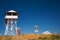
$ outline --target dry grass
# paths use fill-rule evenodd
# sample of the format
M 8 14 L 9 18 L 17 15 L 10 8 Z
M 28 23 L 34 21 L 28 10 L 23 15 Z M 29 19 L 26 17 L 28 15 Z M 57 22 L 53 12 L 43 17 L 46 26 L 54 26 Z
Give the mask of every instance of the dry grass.
M 60 34 L 52 34 L 48 35 L 47 33 L 47 35 L 41 34 L 24 34 L 22 35 L 10 36 L 0 36 L 0 40 L 60 40 Z

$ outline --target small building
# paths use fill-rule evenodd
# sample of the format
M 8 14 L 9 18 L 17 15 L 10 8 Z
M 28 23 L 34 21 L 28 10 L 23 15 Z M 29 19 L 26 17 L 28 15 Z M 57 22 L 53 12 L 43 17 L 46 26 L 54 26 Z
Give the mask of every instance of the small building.
M 51 34 L 51 32 L 47 31 L 46 31 L 41 34 Z

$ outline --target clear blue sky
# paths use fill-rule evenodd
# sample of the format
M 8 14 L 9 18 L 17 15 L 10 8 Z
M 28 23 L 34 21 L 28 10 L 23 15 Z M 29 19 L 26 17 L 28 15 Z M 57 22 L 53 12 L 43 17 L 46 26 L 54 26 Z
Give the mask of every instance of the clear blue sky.
M 21 33 L 24 33 L 22 34 L 27 33 L 35 33 L 34 30 L 34 25 L 38 25 L 39 29 L 39 32 L 37 33 L 41 33 L 48 30 L 49 31 L 53 33 L 60 33 L 60 1 L 58 0 L 0 0 L 0 34 L 4 34 L 5 30 L 5 26 L 4 21 L 5 11 L 8 11 L 12 9 L 17 11 L 19 14 L 18 23 L 18 27 L 20 27 L 21 31 Z

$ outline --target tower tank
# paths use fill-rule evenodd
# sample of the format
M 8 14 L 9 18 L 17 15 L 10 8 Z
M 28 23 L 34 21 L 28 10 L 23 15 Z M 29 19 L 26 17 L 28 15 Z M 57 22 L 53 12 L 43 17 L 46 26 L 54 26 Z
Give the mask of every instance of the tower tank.
M 18 13 L 16 11 L 12 10 L 8 11 L 7 10 L 5 17 L 5 27 L 6 25 L 5 35 L 16 35 L 17 22 L 18 18 Z

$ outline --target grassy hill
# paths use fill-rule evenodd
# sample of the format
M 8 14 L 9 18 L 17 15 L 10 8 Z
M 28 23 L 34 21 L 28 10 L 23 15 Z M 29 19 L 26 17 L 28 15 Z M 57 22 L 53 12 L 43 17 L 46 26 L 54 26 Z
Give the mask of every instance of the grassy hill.
M 11 36 L 0 36 L 0 40 L 60 40 L 60 34 L 25 34 L 21 35 Z

